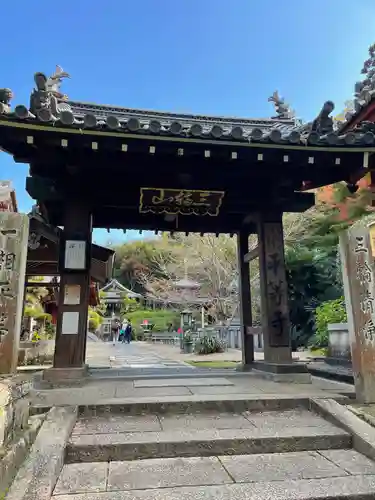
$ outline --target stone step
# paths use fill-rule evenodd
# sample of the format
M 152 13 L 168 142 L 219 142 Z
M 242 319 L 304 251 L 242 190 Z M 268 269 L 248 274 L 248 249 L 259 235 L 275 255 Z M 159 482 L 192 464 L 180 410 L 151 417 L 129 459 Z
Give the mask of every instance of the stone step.
M 301 500 L 336 499 L 373 499 L 375 494 L 375 463 L 353 450 L 318 450 L 311 452 L 297 452 L 249 455 L 154 459 L 71 464 L 65 465 L 55 488 L 53 499 L 58 500 L 128 500 L 132 499 L 165 500 L 191 500 L 196 498 L 202 500 L 279 500 L 297 499 Z
M 351 436 L 310 411 L 302 409 L 284 411 L 228 413 L 218 412 L 131 415 L 111 414 L 94 417 L 82 418 L 77 422 L 66 450 L 66 463 L 120 460 L 133 460 L 150 458 L 189 457 L 203 457 L 219 455 L 231 455 L 313 450 L 351 448 Z
M 101 399 L 96 388 L 96 404 L 82 404 L 82 399 L 87 392 L 91 390 L 91 387 L 82 389 L 82 391 L 74 401 L 78 406 L 79 415 L 85 417 L 106 416 L 119 414 L 124 415 L 163 414 L 176 414 L 200 412 L 227 412 L 240 413 L 244 411 L 273 411 L 309 407 L 309 395 L 295 397 L 284 394 L 275 397 L 274 393 L 269 395 L 249 394 L 225 394 L 221 395 L 215 394 L 182 396 L 144 397 L 133 397 L 105 399 Z M 67 389 L 55 390 L 56 394 L 52 404 L 58 406 L 67 404 L 65 400 L 71 398 L 71 392 Z M 31 409 L 33 415 L 47 412 L 51 405 L 33 402 Z M 38 395 L 44 395 L 49 391 L 34 391 L 32 401 L 35 401 Z M 152 387 L 146 389 L 152 391 Z M 48 394 L 44 397 L 48 398 Z

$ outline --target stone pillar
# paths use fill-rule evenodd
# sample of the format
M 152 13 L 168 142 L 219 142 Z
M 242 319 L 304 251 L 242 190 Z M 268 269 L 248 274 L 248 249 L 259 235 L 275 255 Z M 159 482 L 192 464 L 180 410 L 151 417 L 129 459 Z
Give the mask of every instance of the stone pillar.
M 85 372 L 85 360 L 90 282 L 92 228 L 92 219 L 90 208 L 82 203 L 70 201 L 65 208 L 63 239 L 60 242 L 60 287 L 59 291 L 56 336 L 56 342 L 53 368 L 45 372 L 45 378 L 49 380 L 81 377 Z M 72 254 L 70 249 L 68 257 L 67 248 L 74 249 Z
M 375 269 L 374 256 L 371 248 L 368 228 L 361 223 L 357 223 L 351 228 L 340 235 L 340 242 L 341 258 L 350 343 L 351 344 L 352 364 L 357 400 L 367 403 L 375 403 L 375 373 L 374 369 L 375 351 Z
M 245 263 L 244 260 L 245 255 L 249 252 L 249 246 L 248 242 L 249 238 L 249 234 L 245 231 L 240 231 L 237 236 L 238 261 L 239 271 L 239 290 L 241 335 L 242 357 L 242 362 L 244 367 L 250 364 L 254 361 L 254 353 L 253 336 L 248 333 L 252 325 L 251 294 L 250 284 L 249 263 Z
M 0 373 L 4 374 L 13 373 L 17 370 L 18 355 L 23 309 L 25 275 L 27 255 L 29 218 L 25 215 L 8 212 L 0 212 L 0 334 L 1 338 L 0 349 Z
M 284 254 L 284 245 L 282 219 L 282 213 L 275 214 L 261 214 L 258 221 L 259 268 L 260 272 L 261 305 L 262 328 L 264 348 L 264 363 L 258 363 L 260 369 L 270 373 L 275 381 L 287 381 L 310 382 L 311 378 L 307 372 L 306 365 L 292 364 L 292 357 L 288 297 L 288 288 Z

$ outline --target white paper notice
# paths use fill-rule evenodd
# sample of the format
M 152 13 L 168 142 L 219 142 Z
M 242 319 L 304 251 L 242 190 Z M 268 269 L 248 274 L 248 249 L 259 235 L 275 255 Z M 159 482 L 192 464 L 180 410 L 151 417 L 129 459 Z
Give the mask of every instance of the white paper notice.
M 80 285 L 65 285 L 64 292 L 64 304 L 67 305 L 79 305 L 80 303 L 80 295 L 81 289 Z
M 67 240 L 65 250 L 65 269 L 83 270 L 85 269 L 86 259 L 86 241 Z
M 65 312 L 63 313 L 62 324 L 62 334 L 65 335 L 74 335 L 78 334 L 79 314 L 79 312 Z

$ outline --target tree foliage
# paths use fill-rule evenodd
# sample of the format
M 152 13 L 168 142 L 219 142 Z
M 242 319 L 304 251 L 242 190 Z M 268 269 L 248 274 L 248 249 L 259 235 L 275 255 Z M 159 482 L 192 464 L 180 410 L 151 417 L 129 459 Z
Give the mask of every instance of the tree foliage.
M 171 310 L 148 310 L 140 309 L 127 314 L 127 318 L 131 321 L 134 332 L 138 337 L 142 330 L 142 324 L 144 320 L 148 320 L 149 324 L 154 324 L 153 331 L 160 332 L 167 331 L 170 324 L 172 324 L 173 328 L 176 329 L 179 327 L 180 321 L 180 316 L 178 312 Z
M 331 300 L 323 303 L 317 307 L 315 312 L 316 324 L 316 333 L 311 344 L 315 347 L 328 347 L 328 325 L 334 323 L 342 323 L 347 321 L 347 316 L 345 306 L 345 302 L 343 297 L 340 297 L 335 300 Z
M 298 246 L 287 249 L 286 258 L 288 277 L 290 317 L 292 330 L 292 342 L 294 347 L 302 346 L 307 344 L 309 338 L 314 335 L 315 329 L 315 309 L 322 303 L 328 300 L 336 299 L 342 295 L 342 286 L 340 268 L 337 253 L 331 255 L 324 250 L 316 248 L 312 249 L 302 246 Z
M 93 308 L 89 306 L 88 317 L 88 328 L 90 332 L 96 332 L 99 328 L 103 321 L 103 318 L 101 314 Z
M 145 291 L 144 286 L 144 276 L 150 274 L 157 279 L 161 279 L 166 278 L 165 271 L 160 265 L 160 262 L 169 262 L 173 257 L 173 249 L 169 241 L 164 237 L 141 241 L 135 241 L 119 246 L 115 247 L 116 254 L 115 259 L 115 277 L 129 289 L 142 294 Z
M 39 321 L 51 320 L 51 316 L 44 311 L 43 299 L 49 295 L 49 292 L 47 288 L 39 286 L 30 286 L 26 287 L 24 300 L 25 300 L 24 312 L 23 313 L 25 317 L 33 318 Z M 42 276 L 36 276 L 28 280 L 31 282 L 39 283 L 44 281 Z

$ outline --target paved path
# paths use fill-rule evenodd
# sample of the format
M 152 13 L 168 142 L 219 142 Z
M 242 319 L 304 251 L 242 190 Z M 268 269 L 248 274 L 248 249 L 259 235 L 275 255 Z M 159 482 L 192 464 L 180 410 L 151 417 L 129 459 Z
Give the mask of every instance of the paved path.
M 203 399 L 225 400 L 240 399 L 258 399 L 265 396 L 271 398 L 303 398 L 316 397 L 329 398 L 354 394 L 354 388 L 349 385 L 313 377 L 313 384 L 296 384 L 277 383 L 261 378 L 253 373 L 246 373 L 233 375 L 200 374 L 198 370 L 191 369 L 190 375 L 176 371 L 176 368 L 170 367 L 163 378 L 158 377 L 153 373 L 146 373 L 142 379 L 124 377 L 123 371 L 117 374 L 117 370 L 98 370 L 97 373 L 111 371 L 111 376 L 98 377 L 94 376 L 87 380 L 83 386 L 51 389 L 36 388 L 31 391 L 30 398 L 33 405 L 50 406 L 105 404 L 121 404 L 125 402 L 166 401 L 170 398 L 183 401 L 197 401 Z
M 342 491 L 350 491 L 373 494 L 375 479 L 375 464 L 355 451 L 342 449 L 349 446 L 350 439 L 346 432 L 307 410 L 293 409 L 288 411 L 228 413 L 216 412 L 181 414 L 149 414 L 135 415 L 113 414 L 82 418 L 77 422 L 67 447 L 66 462 L 54 491 L 53 500 L 114 500 L 146 499 L 151 500 L 209 500 L 218 499 L 259 500 L 300 498 L 317 499 L 316 489 L 325 492 L 318 498 L 342 498 Z
M 173 360 L 180 361 L 238 361 L 238 362 L 242 361 L 242 353 L 241 349 L 229 349 L 225 352 L 206 355 L 203 356 L 195 353 L 189 354 L 181 353 L 178 346 L 171 344 L 164 344 L 160 342 L 156 343 L 150 343 L 136 343 L 142 346 L 142 350 L 145 352 L 151 352 L 156 355 Z M 293 353 L 293 359 L 295 360 L 306 361 L 311 355 L 310 351 L 305 351 Z M 255 352 L 254 356 L 256 360 L 264 360 L 264 352 Z
M 92 369 L 101 368 L 96 374 L 97 377 L 108 376 L 108 370 L 102 370 L 106 368 L 114 372 L 118 375 L 128 375 L 147 374 L 151 375 L 166 374 L 170 371 L 181 373 L 191 373 L 195 369 L 181 361 L 170 358 L 157 353 L 147 347 L 145 343 L 140 342 L 127 344 L 117 343 L 114 347 L 112 343 L 97 343 L 91 342 L 87 344 L 87 351 L 86 362 Z
M 242 352 L 238 349 L 229 349 L 223 353 L 219 353 L 208 355 L 187 354 L 181 353 L 179 346 L 170 344 L 141 342 L 133 342 L 130 344 L 117 343 L 114 347 L 111 343 L 105 342 L 87 342 L 87 362 L 90 367 L 147 367 L 151 368 L 171 366 L 186 366 L 186 361 L 242 361 Z M 303 352 L 293 353 L 293 359 L 305 361 L 310 353 L 307 351 Z M 264 354 L 260 352 L 255 352 L 255 359 L 260 360 L 264 359 Z

